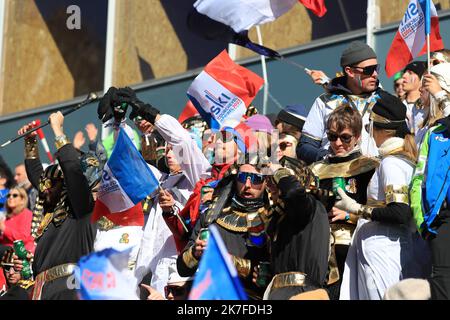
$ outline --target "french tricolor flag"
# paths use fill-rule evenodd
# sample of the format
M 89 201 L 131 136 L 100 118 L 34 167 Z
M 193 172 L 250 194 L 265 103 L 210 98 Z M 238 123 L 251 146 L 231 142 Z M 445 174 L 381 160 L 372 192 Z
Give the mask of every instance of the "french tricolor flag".
M 104 168 L 100 186 L 92 217 L 93 223 L 104 216 L 116 224 L 124 226 L 144 226 L 144 219 L 141 201 L 149 194 L 156 190 L 159 184 L 156 178 L 141 155 L 123 129 L 120 129 L 119 135 L 110 158 Z
M 385 69 L 388 77 L 403 69 L 410 61 L 419 56 L 426 53 L 426 35 L 430 34 L 430 51 L 435 51 L 445 48 L 439 30 L 439 24 L 437 12 L 435 7 L 431 0 L 411 0 L 392 43 L 386 59 Z
M 237 64 L 229 57 L 228 53 L 224 50 L 219 55 L 209 62 L 201 73 L 196 77 L 187 91 L 187 95 L 203 118 L 207 122 L 211 129 L 220 129 L 225 123 L 229 126 L 233 127 L 239 123 L 242 117 L 262 86 L 264 81 L 261 77 L 249 70 Z

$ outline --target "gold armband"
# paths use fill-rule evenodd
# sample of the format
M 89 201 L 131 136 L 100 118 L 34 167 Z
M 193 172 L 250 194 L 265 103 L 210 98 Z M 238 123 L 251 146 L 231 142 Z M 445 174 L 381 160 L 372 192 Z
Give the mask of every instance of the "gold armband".
M 25 141 L 25 159 L 38 159 L 39 157 L 38 145 L 36 137 L 32 137 L 30 138 L 26 138 Z
M 407 204 L 405 205 L 409 205 L 409 189 L 407 185 L 387 185 L 385 189 L 385 191 L 386 205 L 393 202 Z
M 64 146 L 65 145 L 70 143 L 70 140 L 65 136 L 67 135 L 63 135 L 55 137 L 55 145 L 57 149 L 58 150 Z
M 195 258 L 192 251 L 194 247 L 193 246 L 191 247 L 183 253 L 182 258 L 185 264 L 188 268 L 192 269 L 197 267 L 199 261 Z
M 287 168 L 280 168 L 274 173 L 273 178 L 276 184 L 278 184 L 281 179 L 285 177 L 294 175 L 293 171 Z
M 372 215 L 373 207 L 365 206 L 366 205 L 362 206 L 361 207 L 358 212 L 358 215 L 364 218 L 365 219 L 371 219 Z
M 251 271 L 251 261 L 247 259 L 237 257 L 233 255 L 232 256 L 232 261 L 235 266 L 239 276 L 242 278 L 246 278 L 250 275 Z

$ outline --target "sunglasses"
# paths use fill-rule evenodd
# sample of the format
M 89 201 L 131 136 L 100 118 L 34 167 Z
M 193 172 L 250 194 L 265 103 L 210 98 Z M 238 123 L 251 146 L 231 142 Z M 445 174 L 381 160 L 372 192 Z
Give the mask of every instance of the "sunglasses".
M 378 74 L 380 65 L 378 64 L 374 65 L 372 65 L 364 67 L 351 66 L 351 68 L 357 69 L 361 69 L 362 70 L 362 74 L 370 76 L 375 72 L 373 71 L 377 71 Z
M 265 179 L 264 175 L 259 174 L 255 173 L 243 172 L 239 172 L 237 176 L 237 181 L 243 184 L 245 184 L 248 178 L 250 178 L 251 182 L 251 184 L 255 185 L 259 185 L 263 183 Z
M 333 132 L 328 131 L 327 134 L 327 136 L 328 140 L 332 142 L 337 141 L 338 137 L 343 143 L 348 144 L 352 141 L 353 136 L 349 134 L 343 134 L 339 135 Z
M 3 267 L 4 269 L 7 273 L 12 273 L 12 271 L 15 275 L 16 274 L 20 272 L 18 271 L 13 267 L 15 266 L 5 266 Z
M 174 286 L 168 285 L 164 287 L 165 298 L 166 297 L 167 299 L 170 294 L 171 294 L 175 297 L 177 297 L 182 296 L 186 294 L 188 289 L 186 286 Z
M 7 194 L 6 198 L 7 196 L 7 200 L 8 199 L 12 197 L 15 198 L 19 197 L 21 195 L 14 193 L 16 194 Z
M 285 148 L 292 147 L 293 144 L 290 142 L 280 142 L 282 143 L 278 143 L 280 144 L 278 145 L 281 151 L 285 151 L 287 149 Z

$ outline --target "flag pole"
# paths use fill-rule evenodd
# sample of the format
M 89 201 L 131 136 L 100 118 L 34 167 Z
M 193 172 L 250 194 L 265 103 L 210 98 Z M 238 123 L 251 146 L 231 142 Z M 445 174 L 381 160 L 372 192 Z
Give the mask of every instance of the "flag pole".
M 427 64 L 428 74 L 430 74 L 431 63 L 430 58 L 430 34 L 431 22 L 430 1 L 432 0 L 426 0 L 425 15 L 425 30 L 426 36 L 427 56 Z
M 266 62 L 265 57 L 264 55 L 260 55 L 261 59 L 262 72 L 263 72 L 264 85 L 263 94 L 264 92 L 263 101 L 263 114 L 266 114 L 267 110 L 267 106 L 269 89 L 269 84 L 268 80 Z M 257 24 L 256 28 L 258 39 L 259 45 L 263 45 L 262 37 L 259 24 L 258 26 Z
M 428 74 L 430 74 L 431 63 L 430 59 L 431 61 L 430 54 L 430 34 L 428 34 L 426 35 L 427 55 L 427 66 Z

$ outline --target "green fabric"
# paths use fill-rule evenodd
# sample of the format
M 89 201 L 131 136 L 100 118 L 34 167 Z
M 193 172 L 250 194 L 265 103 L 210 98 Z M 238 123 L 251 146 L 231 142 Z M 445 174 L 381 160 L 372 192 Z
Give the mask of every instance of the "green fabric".
M 403 73 L 404 72 L 401 71 L 397 72 L 394 76 L 393 80 L 394 82 L 401 78 L 402 78 L 403 74 Z
M 108 159 L 111 155 L 115 144 L 114 137 L 114 132 L 111 132 L 102 142 L 107 154 Z M 135 131 L 137 130 L 132 129 L 133 131 L 133 140 L 132 138 L 133 143 L 139 151 L 141 150 L 141 146 L 140 135 Z
M 414 174 L 412 179 L 410 193 L 410 198 L 411 208 L 413 212 L 413 217 L 417 228 L 421 234 L 424 230 L 422 226 L 424 220 L 423 216 L 422 201 L 422 186 L 424 182 L 425 184 L 426 175 L 425 173 L 428 159 L 429 149 L 429 141 L 431 133 L 438 130 L 443 128 L 442 124 L 429 129 L 426 133 L 424 137 L 423 142 L 421 146 L 417 163 Z

